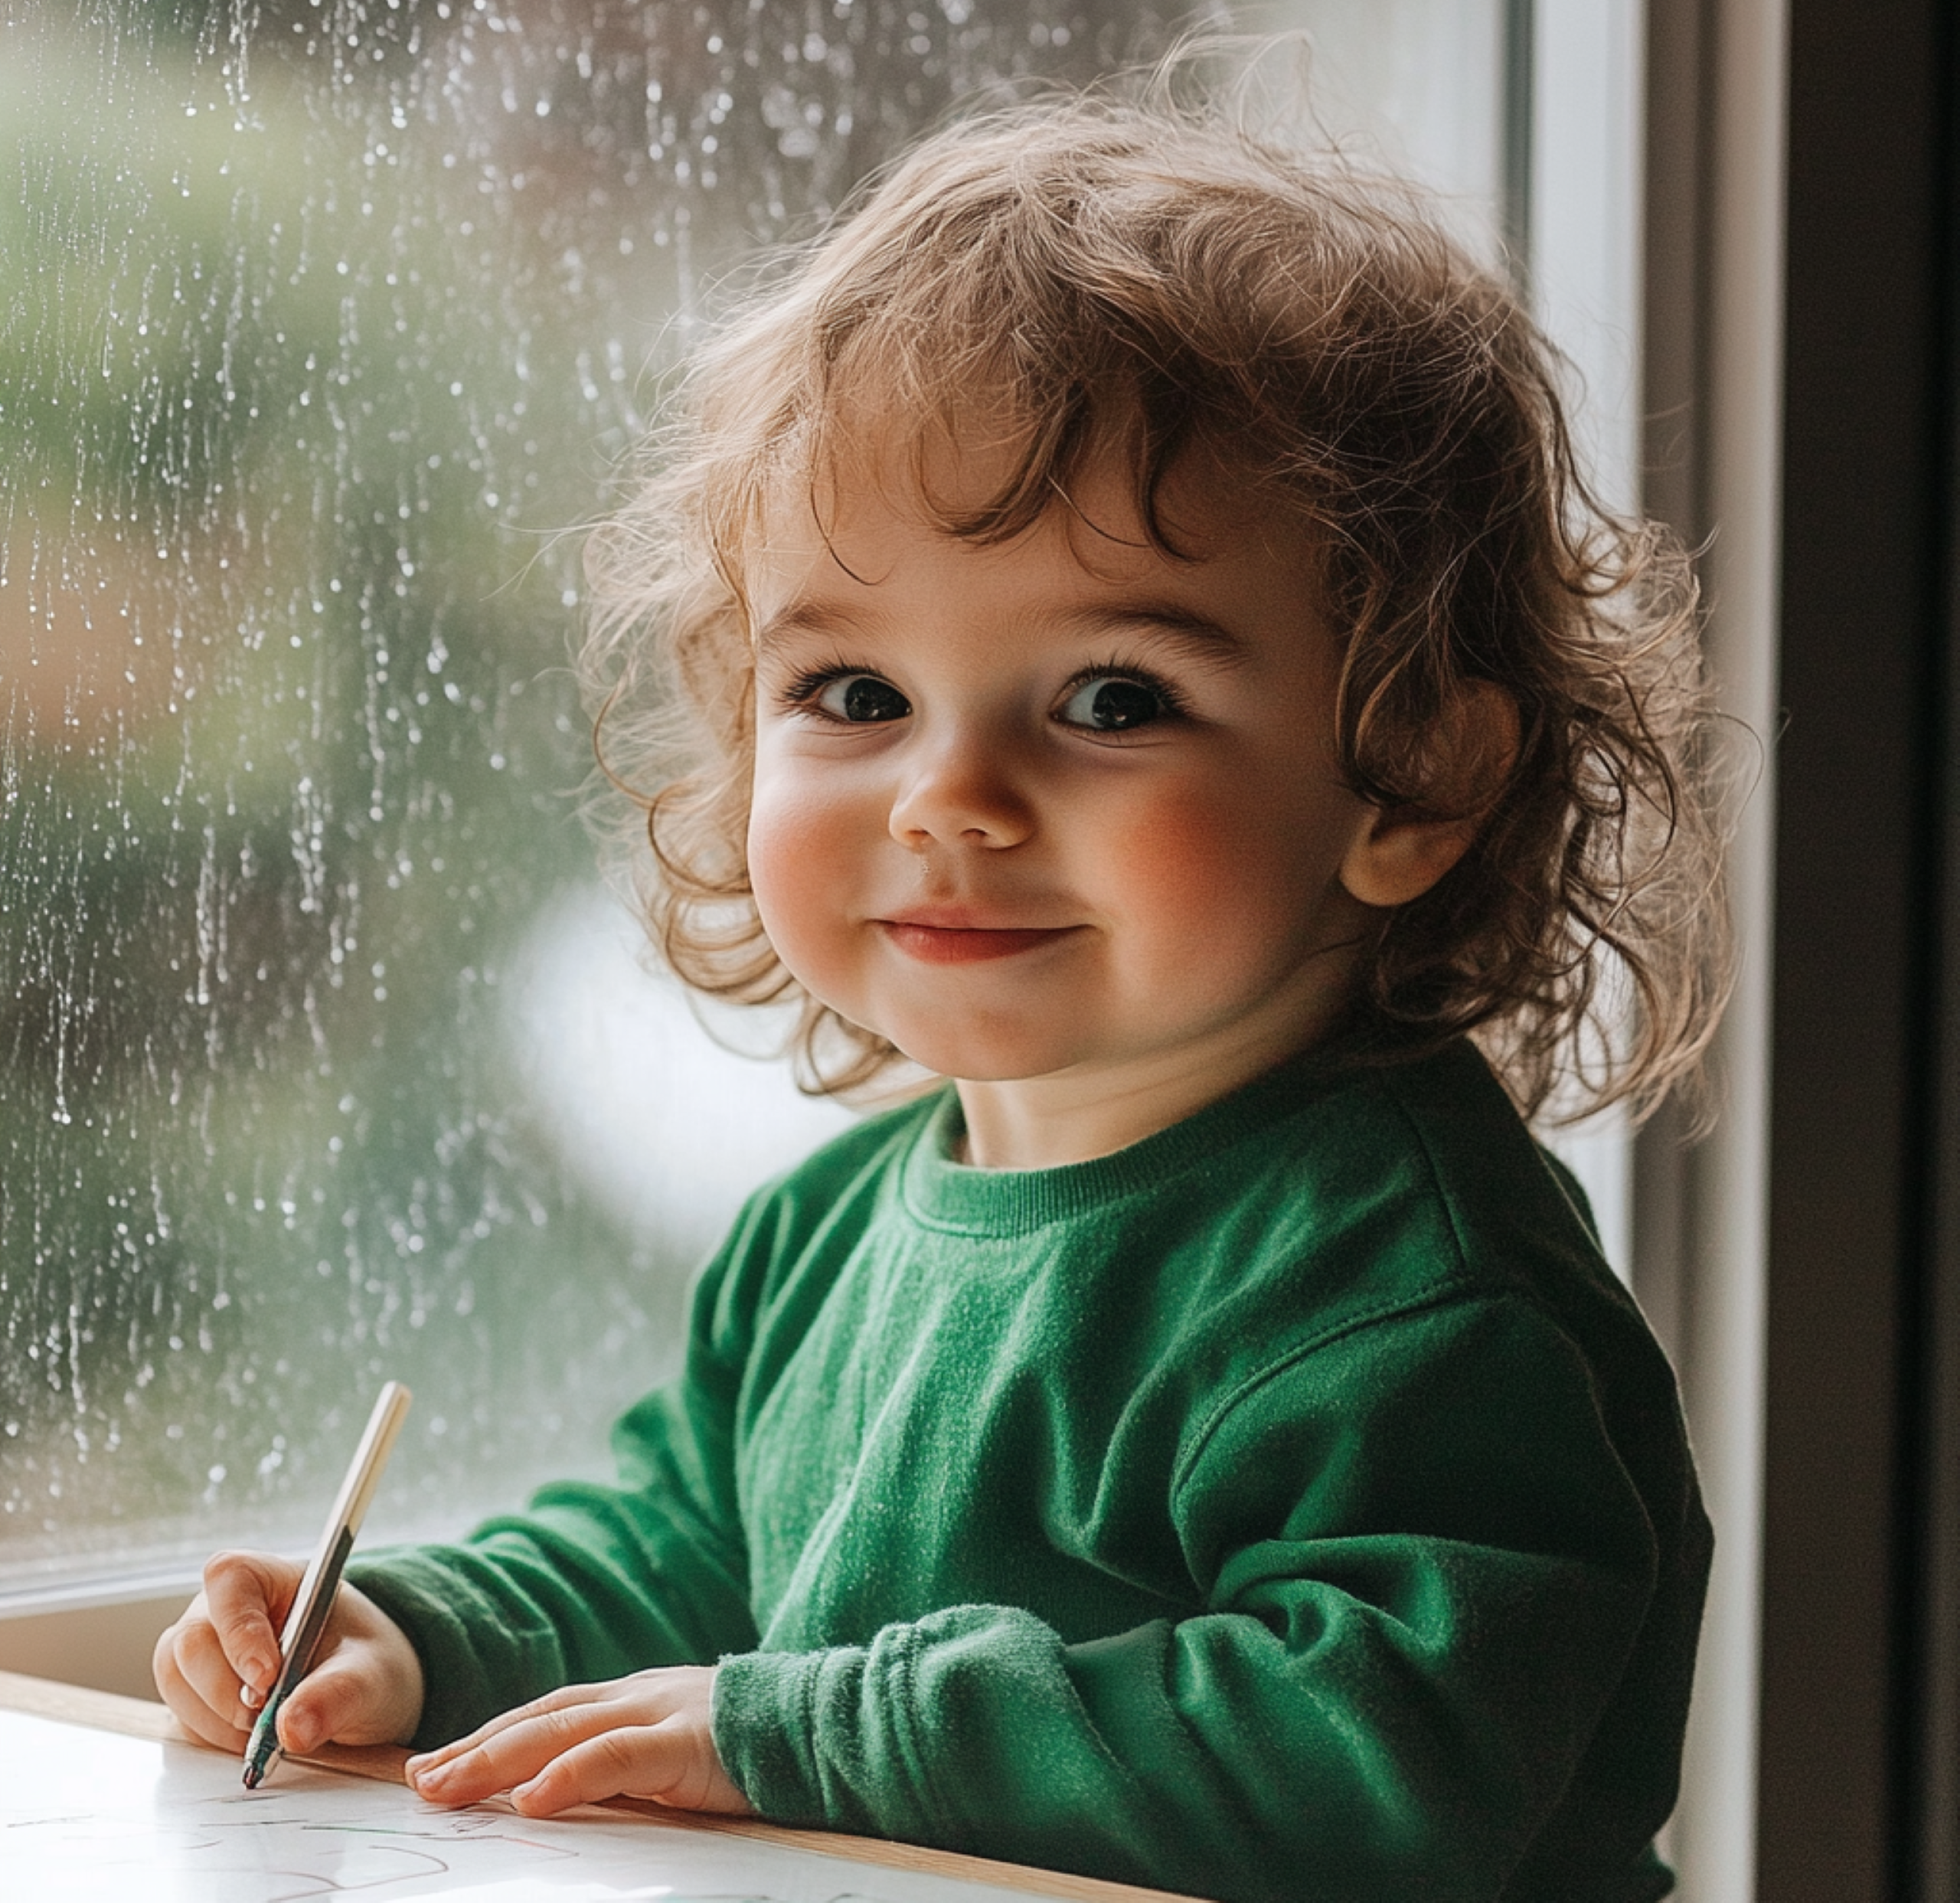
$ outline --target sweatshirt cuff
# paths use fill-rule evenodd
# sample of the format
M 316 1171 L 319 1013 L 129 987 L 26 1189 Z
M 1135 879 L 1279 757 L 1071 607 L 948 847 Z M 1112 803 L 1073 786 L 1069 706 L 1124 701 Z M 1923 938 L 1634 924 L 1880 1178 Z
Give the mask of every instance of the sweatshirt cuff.
M 761 1815 L 787 1823 L 893 1838 L 957 1850 L 974 1847 L 982 1839 L 959 1802 L 965 1786 L 989 1787 L 999 1769 L 985 1740 L 994 1728 L 988 1708 L 1024 1682 L 1039 1699 L 1041 1675 L 1028 1669 L 1050 1665 L 1060 1641 L 1031 1615 L 993 1607 L 955 1607 L 880 1628 L 867 1644 L 803 1653 L 754 1652 L 724 1657 L 717 1669 L 711 1717 L 713 1738 L 726 1771 Z
M 796 1826 L 865 1830 L 874 1827 L 862 1816 L 849 1823 L 828 1810 L 817 1744 L 824 1679 L 849 1673 L 854 1662 L 861 1676 L 865 1654 L 854 1648 L 837 1652 L 744 1653 L 726 1656 L 718 1663 L 710 1711 L 713 1740 L 725 1771 L 758 1813 L 773 1821 Z
M 866 1647 L 846 1646 L 807 1653 L 750 1653 L 724 1658 L 717 1672 L 710 1720 L 714 1742 L 727 1773 L 761 1815 L 785 1823 L 960 1848 L 947 1834 L 947 1821 L 929 1783 L 928 1757 L 916 1728 L 917 1668 L 928 1642 L 924 1626 L 900 1623 L 882 1629 Z

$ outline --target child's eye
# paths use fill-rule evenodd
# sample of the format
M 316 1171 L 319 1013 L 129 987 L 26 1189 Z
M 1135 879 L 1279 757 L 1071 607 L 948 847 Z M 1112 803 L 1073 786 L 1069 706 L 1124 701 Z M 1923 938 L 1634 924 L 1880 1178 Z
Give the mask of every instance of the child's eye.
M 1054 718 L 1064 724 L 1102 732 L 1125 732 L 1163 719 L 1178 711 L 1174 698 L 1165 688 L 1129 675 L 1104 674 L 1083 678 L 1075 685 Z
M 903 695 L 887 682 L 874 675 L 857 673 L 835 675 L 820 685 L 812 683 L 811 691 L 799 696 L 833 719 L 851 724 L 877 723 L 900 719 L 910 714 L 912 708 Z

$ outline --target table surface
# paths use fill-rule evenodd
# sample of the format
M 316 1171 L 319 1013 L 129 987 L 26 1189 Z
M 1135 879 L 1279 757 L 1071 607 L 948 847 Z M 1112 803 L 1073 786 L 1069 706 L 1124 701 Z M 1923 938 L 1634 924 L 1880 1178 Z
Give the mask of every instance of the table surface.
M 757 1858 L 789 1868 L 782 1852 L 815 1856 L 921 1878 L 916 1891 L 950 1903 L 981 1903 L 956 1895 L 969 1886 L 1063 1898 L 1069 1903 L 1193 1903 L 1155 1890 L 899 1843 L 837 1833 L 790 1829 L 755 1820 L 710 1817 L 626 1799 L 585 1812 L 596 1823 L 559 1825 L 560 1831 L 581 1831 L 594 1849 L 618 1839 L 629 1817 L 694 1837 L 699 1853 L 710 1851 L 699 1835 L 741 1840 Z M 168 1745 L 181 1755 L 176 1761 L 211 1784 L 202 1760 L 220 1755 L 191 1741 L 161 1704 L 8 1672 L 0 1672 L 0 1710 Z M 400 1787 L 407 1752 L 397 1748 L 328 1746 L 302 1761 L 340 1776 L 315 1782 L 324 1787 L 339 1785 L 341 1800 L 358 1790 L 342 1782 L 351 1777 Z M 848 1882 L 849 1872 L 840 1868 L 834 1880 Z M 738 1846 L 731 1843 L 719 1854 L 725 1857 Z M 417 1811 L 433 1820 L 447 1813 Z M 9 1833 L 13 1845 L 26 1843 Z M 670 1839 L 678 1852 L 683 1840 Z

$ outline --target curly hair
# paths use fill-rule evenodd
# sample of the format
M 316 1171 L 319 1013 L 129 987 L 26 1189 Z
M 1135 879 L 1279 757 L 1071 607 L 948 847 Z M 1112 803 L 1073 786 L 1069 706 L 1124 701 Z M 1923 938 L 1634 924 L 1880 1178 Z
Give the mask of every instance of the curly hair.
M 867 417 L 917 419 L 913 470 L 923 489 L 925 432 L 1004 420 L 1019 452 L 996 495 L 942 525 L 975 541 L 1005 541 L 1035 524 L 1089 459 L 1125 446 L 1144 522 L 1170 555 L 1156 498 L 1173 463 L 1201 446 L 1290 510 L 1318 544 L 1328 611 L 1343 653 L 1336 732 L 1348 783 L 1386 809 L 1446 806 L 1439 739 L 1475 682 L 1494 684 L 1517 708 L 1519 742 L 1501 786 L 1481 792 L 1474 843 L 1431 891 L 1384 915 L 1364 968 L 1364 1002 L 1406 1050 L 1473 1033 L 1521 1110 L 1572 1114 L 1619 1100 L 1641 1114 L 1696 1071 L 1726 995 L 1727 950 L 1695 586 L 1687 555 L 1663 529 L 1601 507 L 1578 470 L 1558 388 L 1560 361 L 1507 284 L 1450 237 L 1424 194 L 1341 159 L 1277 149 L 1210 107 L 1179 107 L 1159 94 L 1047 97 L 949 125 L 903 158 L 813 244 L 787 257 L 697 357 L 621 508 L 587 544 L 593 616 L 581 664 L 607 777 L 635 798 L 644 901 L 655 943 L 681 977 L 704 992 L 746 1002 L 801 1001 L 795 1045 L 808 1088 L 861 1087 L 899 1058 L 890 1044 L 808 996 L 775 956 L 756 912 L 743 855 L 755 728 L 744 564 L 772 499 L 816 485 Z

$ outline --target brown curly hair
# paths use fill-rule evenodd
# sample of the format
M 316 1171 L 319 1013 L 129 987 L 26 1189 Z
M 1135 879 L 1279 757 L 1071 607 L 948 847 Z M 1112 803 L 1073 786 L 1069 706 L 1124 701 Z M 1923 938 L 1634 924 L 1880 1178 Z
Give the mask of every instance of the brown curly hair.
M 1178 106 L 1155 96 L 1050 96 L 949 125 L 874 181 L 825 236 L 782 263 L 693 362 L 670 425 L 650 443 L 625 505 L 588 543 L 594 615 L 581 664 L 607 777 L 637 801 L 644 900 L 655 942 L 681 977 L 704 992 L 749 1002 L 801 1000 L 795 1046 L 808 1088 L 861 1087 L 898 1060 L 891 1045 L 809 997 L 777 960 L 756 914 L 744 858 L 754 721 L 743 565 L 769 499 L 816 482 L 867 413 L 949 430 L 1004 414 L 1021 452 L 998 493 L 946 532 L 1001 541 L 1035 523 L 1089 456 L 1131 444 L 1140 508 L 1161 546 L 1175 556 L 1155 507 L 1165 472 L 1200 444 L 1292 509 L 1320 547 L 1329 614 L 1344 652 L 1337 733 L 1351 786 L 1384 808 L 1441 806 L 1438 739 L 1472 682 L 1494 683 L 1518 711 L 1517 752 L 1462 860 L 1424 896 L 1385 914 L 1365 969 L 1365 1002 L 1406 1048 L 1473 1032 L 1522 1109 L 1572 1113 L 1619 1100 L 1642 1113 L 1696 1069 L 1725 996 L 1727 954 L 1694 584 L 1687 556 L 1661 528 L 1602 508 L 1577 470 L 1557 385 L 1559 361 L 1508 285 L 1449 237 L 1423 194 L 1340 159 L 1279 150 L 1210 109 Z

